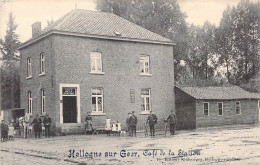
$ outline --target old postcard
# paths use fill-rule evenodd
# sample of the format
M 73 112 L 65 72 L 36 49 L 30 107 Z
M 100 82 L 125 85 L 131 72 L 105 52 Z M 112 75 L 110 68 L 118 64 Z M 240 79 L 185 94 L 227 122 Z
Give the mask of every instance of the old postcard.
M 0 161 L 2 165 L 17 164 L 217 164 L 259 164 L 260 160 L 260 129 L 259 125 L 260 107 L 260 30 L 260 2 L 255 0 L 97 0 L 1 0 L 0 5 L 0 84 L 1 98 L 0 104 L 1 132 Z

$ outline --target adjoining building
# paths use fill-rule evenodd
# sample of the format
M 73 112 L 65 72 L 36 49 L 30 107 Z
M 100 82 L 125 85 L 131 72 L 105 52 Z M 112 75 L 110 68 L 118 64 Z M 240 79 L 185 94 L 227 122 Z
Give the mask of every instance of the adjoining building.
M 59 133 L 66 132 L 79 132 L 84 131 L 84 123 L 87 112 L 91 112 L 94 123 L 94 127 L 105 126 L 105 119 L 108 118 L 121 123 L 124 129 L 128 112 L 134 111 L 138 118 L 138 129 L 142 129 L 144 121 L 151 110 L 160 118 L 167 117 L 174 108 L 174 80 L 173 47 L 175 44 L 170 40 L 143 28 L 120 17 L 114 14 L 95 11 L 91 11 L 75 9 L 58 20 L 43 30 L 41 30 L 41 23 L 37 22 L 32 25 L 32 32 L 33 38 L 22 44 L 19 49 L 21 54 L 21 107 L 33 115 L 48 113 L 53 120 L 52 129 Z M 162 124 L 158 124 L 159 127 L 163 125 L 163 119 Z
M 229 87 L 175 87 L 175 93 L 176 115 L 178 120 L 177 125 L 177 129 L 194 129 L 200 127 L 205 127 L 225 125 L 242 124 L 253 124 L 259 122 L 259 104 L 260 94 L 250 93 L 244 90 L 237 86 L 231 86 Z

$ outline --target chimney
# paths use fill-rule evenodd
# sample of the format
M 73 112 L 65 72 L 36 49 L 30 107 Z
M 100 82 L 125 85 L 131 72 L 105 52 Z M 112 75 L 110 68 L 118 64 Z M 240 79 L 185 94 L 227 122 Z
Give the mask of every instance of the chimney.
M 32 37 L 35 37 L 40 35 L 41 31 L 41 22 L 36 22 L 31 25 L 32 27 Z

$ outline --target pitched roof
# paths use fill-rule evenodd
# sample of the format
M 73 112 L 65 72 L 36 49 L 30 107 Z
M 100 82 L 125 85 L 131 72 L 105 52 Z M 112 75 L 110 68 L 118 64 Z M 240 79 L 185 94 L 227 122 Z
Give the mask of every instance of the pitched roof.
M 248 92 L 237 86 L 232 86 L 228 87 L 176 87 L 178 88 L 189 95 L 195 98 L 195 99 L 204 100 L 225 100 L 244 99 L 260 99 L 260 94 L 252 93 Z
M 118 39 L 124 39 L 129 40 L 133 39 L 149 41 L 154 41 L 168 43 L 174 45 L 173 41 L 148 30 L 129 21 L 112 13 L 103 12 L 97 11 L 92 11 L 80 9 L 74 9 L 56 21 L 48 27 L 43 30 L 40 36 L 49 32 L 54 31 L 64 32 L 68 32 L 76 34 L 82 34 L 96 36 L 103 36 L 110 37 Z M 33 40 L 39 37 L 36 37 L 26 42 Z

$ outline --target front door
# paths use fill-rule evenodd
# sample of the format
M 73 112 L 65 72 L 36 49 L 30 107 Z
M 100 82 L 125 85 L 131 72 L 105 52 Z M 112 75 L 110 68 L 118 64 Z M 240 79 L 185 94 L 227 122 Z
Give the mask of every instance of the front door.
M 63 96 L 63 123 L 77 123 L 77 96 Z

